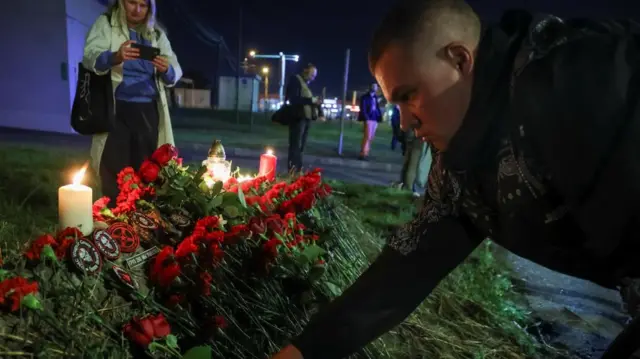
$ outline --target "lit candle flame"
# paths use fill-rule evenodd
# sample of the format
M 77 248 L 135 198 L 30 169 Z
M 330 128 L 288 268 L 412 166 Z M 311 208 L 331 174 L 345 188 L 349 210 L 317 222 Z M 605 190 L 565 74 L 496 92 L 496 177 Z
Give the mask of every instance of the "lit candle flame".
M 274 153 L 272 149 L 268 148 L 266 152 L 267 155 L 273 155 Z
M 74 185 L 80 185 L 83 179 L 87 169 L 88 165 L 86 164 L 73 176 L 72 183 Z

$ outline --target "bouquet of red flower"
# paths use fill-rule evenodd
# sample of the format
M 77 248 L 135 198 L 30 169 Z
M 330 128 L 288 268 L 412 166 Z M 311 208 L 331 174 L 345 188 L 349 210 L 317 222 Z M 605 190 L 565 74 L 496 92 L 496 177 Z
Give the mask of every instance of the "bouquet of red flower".
M 24 256 L 34 266 L 69 270 L 73 278 L 67 283 L 97 281 L 118 291 L 121 303 L 129 303 L 143 310 L 119 323 L 95 310 L 90 316 L 105 329 L 112 333 L 108 338 L 115 343 L 118 332 L 131 340 L 132 353 L 141 350 L 148 354 L 180 357 L 184 352 L 180 349 L 195 347 L 191 353 L 209 350 L 211 355 L 239 358 L 263 355 L 298 330 L 310 306 L 325 300 L 340 290 L 321 281 L 327 269 L 326 256 L 340 258 L 341 252 L 329 253 L 323 248 L 327 238 L 327 229 L 317 225 L 332 189 L 323 183 L 320 169 L 273 183 L 263 176 L 240 182 L 233 177 L 224 182 L 208 183 L 202 179 L 206 168 L 195 171 L 183 165 L 174 146 L 164 144 L 137 170 L 125 167 L 118 176 L 119 194 L 114 207 L 109 208 L 107 197 L 97 200 L 93 207 L 97 230 L 87 239 L 76 228 L 65 229 L 55 236 L 46 234 L 33 241 Z M 14 311 L 19 305 L 18 298 L 9 302 Z M 245 333 L 252 333 L 263 338 L 258 341 Z M 38 291 L 37 281 L 27 293 Z

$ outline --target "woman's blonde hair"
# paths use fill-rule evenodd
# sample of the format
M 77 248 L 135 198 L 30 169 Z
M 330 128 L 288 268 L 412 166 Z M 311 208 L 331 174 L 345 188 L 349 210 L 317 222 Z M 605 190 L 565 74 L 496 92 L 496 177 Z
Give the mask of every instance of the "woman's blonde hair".
M 146 21 L 142 24 L 136 27 L 135 30 L 144 38 L 151 41 L 156 35 L 156 0 L 146 0 L 148 4 L 148 11 Z M 128 28 L 124 3 L 125 0 L 115 0 L 108 11 L 121 27 L 125 33 L 128 33 L 127 27 Z

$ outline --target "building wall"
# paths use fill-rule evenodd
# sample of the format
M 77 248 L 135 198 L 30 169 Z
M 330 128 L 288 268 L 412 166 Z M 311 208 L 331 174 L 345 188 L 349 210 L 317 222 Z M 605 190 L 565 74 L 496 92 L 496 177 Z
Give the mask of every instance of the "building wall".
M 0 67 L 2 71 L 0 82 L 3 90 L 0 94 L 0 126 L 68 132 L 69 116 L 68 84 L 65 78 L 67 71 L 66 63 L 67 59 L 65 7 L 65 0 L 22 0 L 3 2 L 3 10 L 0 15 L 0 48 L 5 50 L 0 58 Z
M 86 32 L 97 16 L 106 9 L 98 0 L 20 0 L 3 2 L 3 10 L 0 14 L 0 33 L 6 34 L 0 38 L 0 47 L 8 50 L 6 56 L 0 56 L 0 66 L 3 70 L 0 79 L 0 85 L 4 90 L 0 95 L 0 126 L 56 132 L 71 133 L 69 114 L 75 89 L 77 62 L 80 61 Z

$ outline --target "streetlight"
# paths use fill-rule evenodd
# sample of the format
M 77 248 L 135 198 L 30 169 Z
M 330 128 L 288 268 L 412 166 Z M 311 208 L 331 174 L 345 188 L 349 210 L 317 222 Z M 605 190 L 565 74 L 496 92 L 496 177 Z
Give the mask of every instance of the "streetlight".
M 267 103 L 268 105 L 268 98 L 269 78 L 269 67 L 264 67 L 262 68 L 262 72 L 264 76 L 265 81 L 264 82 L 264 111 L 267 112 L 268 108 Z
M 284 104 L 284 89 L 285 81 L 286 61 L 290 61 L 299 62 L 299 55 L 287 55 L 280 51 L 276 56 L 275 54 L 271 55 L 267 54 L 259 54 L 254 50 L 249 52 L 250 57 L 258 59 L 280 59 L 281 63 L 281 79 L 279 87 L 279 94 L 280 102 Z

